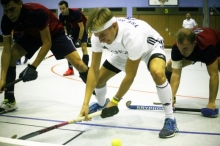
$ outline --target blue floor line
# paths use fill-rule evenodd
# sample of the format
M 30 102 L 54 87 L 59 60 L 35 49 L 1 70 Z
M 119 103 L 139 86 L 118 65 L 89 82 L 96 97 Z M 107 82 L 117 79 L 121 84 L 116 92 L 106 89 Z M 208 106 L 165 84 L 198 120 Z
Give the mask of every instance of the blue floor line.
M 92 126 L 103 127 L 114 128 L 127 129 L 136 130 L 151 131 L 161 131 L 157 129 L 143 128 L 132 127 L 120 126 L 105 125 L 99 124 L 94 124 L 86 123 L 78 122 L 73 124 L 84 125 Z M 0 115 L 0 116 L 5 117 L 15 118 L 26 119 L 32 120 L 45 121 L 60 123 L 65 122 L 67 121 L 54 120 L 46 119 L 36 118 L 26 117 L 18 116 L 4 115 Z M 204 135 L 215 135 L 220 136 L 220 133 L 216 133 L 204 132 L 196 132 L 184 131 L 180 131 L 177 133 L 189 134 Z

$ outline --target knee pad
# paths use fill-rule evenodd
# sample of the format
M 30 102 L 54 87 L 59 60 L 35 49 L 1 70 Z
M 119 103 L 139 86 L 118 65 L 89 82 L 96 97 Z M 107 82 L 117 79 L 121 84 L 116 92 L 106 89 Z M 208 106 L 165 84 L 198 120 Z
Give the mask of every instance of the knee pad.
M 122 71 L 120 70 L 112 65 L 112 64 L 109 63 L 108 60 L 104 60 L 106 61 L 103 63 L 103 66 L 107 69 L 116 73 L 117 74 Z
M 166 57 L 162 54 L 158 53 L 154 53 L 156 54 L 153 54 L 150 58 L 148 62 L 148 66 L 147 64 L 149 70 L 149 65 L 151 60 L 155 58 L 160 58 L 164 60 L 166 63 Z

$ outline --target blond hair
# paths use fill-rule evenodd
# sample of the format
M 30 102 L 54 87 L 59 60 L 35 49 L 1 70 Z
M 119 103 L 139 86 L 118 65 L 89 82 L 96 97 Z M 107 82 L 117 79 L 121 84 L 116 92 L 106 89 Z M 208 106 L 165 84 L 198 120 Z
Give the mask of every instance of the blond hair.
M 86 28 L 87 32 L 92 33 L 92 31 L 99 29 L 104 26 L 105 23 L 107 22 L 114 16 L 112 12 L 107 8 L 97 8 L 95 9 L 91 12 L 89 16 L 86 24 Z

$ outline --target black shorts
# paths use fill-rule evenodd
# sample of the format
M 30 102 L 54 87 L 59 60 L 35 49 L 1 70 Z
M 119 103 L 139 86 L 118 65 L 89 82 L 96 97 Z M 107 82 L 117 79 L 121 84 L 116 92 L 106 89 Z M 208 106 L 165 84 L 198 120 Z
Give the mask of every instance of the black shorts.
M 72 42 L 72 40 L 67 37 L 63 32 L 62 34 L 61 34 L 54 36 L 51 37 L 52 41 L 52 45 L 50 49 L 54 55 L 57 60 L 62 59 L 67 55 L 73 52 L 74 51 L 76 51 L 76 49 Z M 23 34 L 15 40 L 15 44 L 16 43 L 20 45 L 24 48 L 27 53 L 25 56 L 29 59 L 33 56 L 38 49 L 42 46 L 42 43 L 41 38 L 31 36 L 26 34 Z
M 116 73 L 117 74 L 121 72 L 121 70 L 117 68 L 108 62 L 108 60 L 105 60 L 104 64 L 103 62 L 103 67 L 104 67 L 109 70 Z
M 75 43 L 79 36 L 79 33 L 80 29 L 71 29 L 70 31 L 70 35 L 71 35 L 73 39 L 72 40 L 74 44 L 75 44 Z M 82 43 L 87 43 L 88 35 L 85 29 L 81 40 Z

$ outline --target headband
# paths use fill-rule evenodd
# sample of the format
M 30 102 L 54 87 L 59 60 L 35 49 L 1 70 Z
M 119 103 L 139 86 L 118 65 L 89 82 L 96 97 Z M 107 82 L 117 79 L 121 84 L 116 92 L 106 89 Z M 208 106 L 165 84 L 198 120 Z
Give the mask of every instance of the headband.
M 105 23 L 102 27 L 93 29 L 91 32 L 93 33 L 97 33 L 102 31 L 108 28 L 114 23 L 116 22 L 116 18 L 114 17 L 113 16 L 110 20 Z

